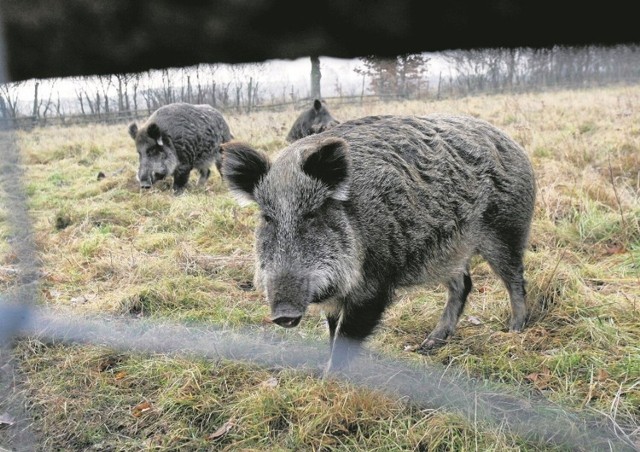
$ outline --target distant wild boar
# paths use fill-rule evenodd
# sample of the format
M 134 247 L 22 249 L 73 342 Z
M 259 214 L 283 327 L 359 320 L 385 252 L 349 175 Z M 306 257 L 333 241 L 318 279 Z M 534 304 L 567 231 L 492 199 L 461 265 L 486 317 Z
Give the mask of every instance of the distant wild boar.
M 533 215 L 536 189 L 532 167 L 524 150 L 501 131 L 485 121 L 469 117 L 436 115 L 428 116 L 374 116 L 348 121 L 320 134 L 302 139 L 285 148 L 275 160 L 241 142 L 224 144 L 222 173 L 231 191 L 242 201 L 256 201 L 262 214 L 256 233 L 255 287 L 265 290 L 273 322 L 286 328 L 297 326 L 310 303 L 320 303 L 326 312 L 332 350 L 329 369 L 345 365 L 378 324 L 397 287 L 426 282 L 443 282 L 448 288 L 448 300 L 438 323 L 421 345 L 423 353 L 440 345 L 453 333 L 472 286 L 469 263 L 473 254 L 479 253 L 503 281 L 511 299 L 510 331 L 521 331 L 527 318 L 523 259 Z
M 316 134 L 330 129 L 340 122 L 333 118 L 327 107 L 325 102 L 315 98 L 313 105 L 310 109 L 306 110 L 299 115 L 289 132 L 286 139 L 290 143 L 309 135 Z
M 210 176 L 210 166 L 214 163 L 220 173 L 221 167 L 220 145 L 233 138 L 228 125 L 220 112 L 209 105 L 194 105 L 186 103 L 173 103 L 157 109 L 139 129 L 135 122 L 130 124 L 128 130 L 130 135 L 135 141 L 139 159 L 139 169 L 137 175 L 141 188 L 150 188 L 155 181 L 163 179 L 168 176 L 173 176 L 173 189 L 179 194 L 186 186 L 192 169 L 197 168 L 200 174 L 198 185 L 204 185 Z

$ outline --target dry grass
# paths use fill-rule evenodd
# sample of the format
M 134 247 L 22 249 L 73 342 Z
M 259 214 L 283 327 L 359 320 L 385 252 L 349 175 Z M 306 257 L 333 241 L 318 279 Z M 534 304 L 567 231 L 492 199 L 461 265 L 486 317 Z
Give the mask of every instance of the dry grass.
M 504 332 L 509 313 L 507 293 L 485 263 L 478 259 L 473 266 L 474 290 L 454 338 L 431 357 L 405 352 L 405 347 L 418 344 L 437 321 L 445 299 L 442 288 L 416 288 L 399 291 L 397 300 L 369 347 L 410 361 L 444 363 L 468 376 L 511 385 L 574 410 L 610 416 L 640 445 L 640 174 L 640 86 L 506 96 L 479 96 L 452 101 L 330 106 L 335 117 L 342 120 L 370 114 L 464 113 L 487 119 L 519 140 L 530 153 L 537 176 L 539 193 L 526 268 L 532 323 L 519 335 Z M 555 450 L 552 446 L 528 442 L 498 427 L 481 425 L 440 409 L 421 409 L 391 398 L 333 381 L 320 381 L 293 371 L 264 369 L 249 364 L 116 353 L 97 346 L 64 346 L 23 339 L 15 350 L 26 382 L 23 389 L 42 450 Z M 40 302 L 82 313 L 105 313 L 221 323 L 231 326 L 260 325 L 268 311 L 259 294 L 245 289 L 253 270 L 252 249 L 256 207 L 239 207 L 231 198 L 216 173 L 205 189 L 194 188 L 175 198 L 166 184 L 140 194 L 135 181 L 137 157 L 124 125 L 42 129 L 17 133 L 27 171 L 26 183 L 43 271 Z M 285 145 L 284 137 L 297 111 L 228 116 L 233 135 L 273 155 Z M 4 240 L 0 248 L 0 285 L 9 287 L 15 258 Z M 307 317 L 296 333 L 324 339 L 327 333 L 316 315 Z M 5 211 L 0 211 L 0 235 L 8 237 Z M 98 171 L 107 176 L 98 182 Z

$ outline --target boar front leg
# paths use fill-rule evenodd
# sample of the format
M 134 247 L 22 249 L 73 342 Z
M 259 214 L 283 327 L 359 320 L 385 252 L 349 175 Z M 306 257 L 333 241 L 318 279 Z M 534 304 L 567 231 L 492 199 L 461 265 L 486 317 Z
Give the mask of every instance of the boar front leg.
M 422 343 L 418 351 L 422 353 L 427 354 L 433 350 L 445 344 L 446 339 L 454 333 L 456 326 L 463 311 L 469 294 L 472 288 L 472 282 L 470 274 L 469 263 L 467 263 L 464 271 L 449 280 L 447 284 L 448 290 L 448 300 L 441 317 L 435 328 Z
M 204 186 L 208 180 L 211 172 L 209 168 L 202 168 L 200 169 L 199 170 L 200 176 L 197 185 L 200 186 Z
M 176 195 L 181 194 L 186 186 L 189 178 L 192 167 L 187 165 L 180 165 L 175 169 L 173 178 L 174 176 L 173 188 Z
M 330 332 L 331 356 L 326 369 L 327 373 L 345 368 L 351 360 L 355 359 L 361 350 L 363 341 L 371 334 L 380 321 L 385 309 L 391 302 L 392 288 L 386 288 L 379 291 L 376 296 L 368 300 L 349 301 L 345 302 L 339 315 L 331 315 L 327 317 Z

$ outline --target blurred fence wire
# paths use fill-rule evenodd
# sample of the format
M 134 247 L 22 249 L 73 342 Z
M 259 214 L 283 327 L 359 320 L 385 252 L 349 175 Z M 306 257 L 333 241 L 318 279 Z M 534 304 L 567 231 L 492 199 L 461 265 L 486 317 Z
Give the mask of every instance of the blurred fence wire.
M 449 368 L 414 364 L 365 352 L 352 366 L 330 377 L 346 381 L 358 387 L 378 390 L 420 408 L 443 409 L 458 413 L 477 424 L 503 428 L 529 441 L 572 450 L 602 450 L 631 451 L 636 450 L 622 428 L 610 417 L 578 414 L 542 399 L 538 400 L 518 394 L 517 389 L 484 381 L 471 380 Z M 188 324 L 129 318 L 75 316 L 41 308 L 33 308 L 26 312 L 22 304 L 5 304 L 0 307 L 0 318 L 20 327 L 12 330 L 19 337 L 31 337 L 46 342 L 99 345 L 121 351 L 136 353 L 157 353 L 222 360 L 232 360 L 255 364 L 273 369 L 287 367 L 320 376 L 328 354 L 327 343 L 308 340 L 294 340 L 279 332 L 267 333 L 261 329 L 226 329 L 207 324 L 192 323 Z

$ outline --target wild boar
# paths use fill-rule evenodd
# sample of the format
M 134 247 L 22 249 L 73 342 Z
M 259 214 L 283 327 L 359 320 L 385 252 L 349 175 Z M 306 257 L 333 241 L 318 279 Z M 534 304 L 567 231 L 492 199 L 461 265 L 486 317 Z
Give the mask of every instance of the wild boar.
M 220 173 L 221 167 L 220 145 L 233 138 L 228 125 L 220 112 L 209 105 L 195 105 L 187 103 L 174 103 L 158 108 L 139 129 L 135 121 L 128 126 L 129 135 L 134 139 L 139 157 L 139 167 L 137 175 L 141 188 L 149 189 L 154 182 L 173 175 L 173 187 L 176 193 L 182 192 L 187 183 L 192 169 L 196 167 L 200 174 L 198 185 L 204 185 L 210 176 L 210 167 L 213 162 Z
M 309 135 L 316 134 L 330 129 L 339 123 L 330 113 L 325 102 L 315 98 L 313 106 L 300 114 L 289 131 L 286 140 L 290 143 Z
M 346 365 L 379 323 L 397 288 L 427 282 L 442 282 L 448 287 L 448 300 L 438 324 L 420 345 L 423 353 L 440 346 L 454 331 L 472 286 L 469 259 L 478 252 L 506 285 L 511 305 L 510 331 L 522 331 L 527 319 L 523 257 L 526 248 L 534 209 L 536 187 L 533 169 L 524 149 L 504 133 L 486 121 L 464 116 L 433 115 L 429 116 L 373 116 L 345 122 L 328 131 L 301 139 L 285 148 L 273 161 L 264 153 L 237 141 L 224 145 L 222 174 L 232 193 L 242 202 L 256 201 L 262 214 L 255 235 L 256 260 L 254 286 L 265 291 L 274 323 L 287 328 L 296 327 L 310 304 L 320 304 L 326 315 L 330 335 L 331 357 L 327 368 L 339 368 Z

